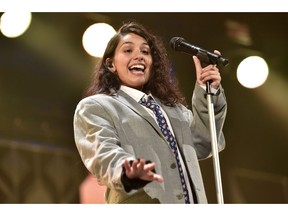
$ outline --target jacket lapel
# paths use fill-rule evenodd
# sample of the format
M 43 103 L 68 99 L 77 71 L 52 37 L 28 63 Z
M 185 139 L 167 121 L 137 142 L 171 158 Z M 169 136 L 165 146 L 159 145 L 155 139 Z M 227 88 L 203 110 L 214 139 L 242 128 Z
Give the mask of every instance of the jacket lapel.
M 146 110 L 142 105 L 137 102 L 122 90 L 119 90 L 115 96 L 114 97 L 115 99 L 124 104 L 137 114 L 145 119 L 158 133 L 159 134 L 165 139 L 158 125 L 154 119 Z M 162 108 L 166 113 L 169 117 L 169 120 L 173 129 L 178 145 L 182 152 L 182 147 L 181 143 L 183 142 L 183 135 L 181 131 L 181 121 L 178 119 L 181 117 L 174 107 L 169 107 L 164 105 L 156 98 L 155 100 L 160 104 Z
M 137 102 L 122 90 L 121 91 L 120 89 L 114 97 L 115 99 L 124 104 L 128 107 L 133 111 L 143 118 L 147 121 L 148 121 L 151 126 L 162 136 L 162 133 L 156 122 L 153 117 L 149 114 L 143 106 Z

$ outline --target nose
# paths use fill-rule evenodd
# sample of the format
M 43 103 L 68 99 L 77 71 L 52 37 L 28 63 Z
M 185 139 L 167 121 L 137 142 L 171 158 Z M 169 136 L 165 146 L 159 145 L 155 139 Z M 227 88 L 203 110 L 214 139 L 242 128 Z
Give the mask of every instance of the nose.
M 137 51 L 135 51 L 134 59 L 137 60 L 143 60 L 144 58 L 144 57 L 143 53 L 139 50 Z

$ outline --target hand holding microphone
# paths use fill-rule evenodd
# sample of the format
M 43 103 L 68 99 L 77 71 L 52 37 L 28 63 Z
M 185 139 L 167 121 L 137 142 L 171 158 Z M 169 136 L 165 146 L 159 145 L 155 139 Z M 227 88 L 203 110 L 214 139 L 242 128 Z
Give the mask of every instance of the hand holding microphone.
M 197 58 L 193 57 L 194 62 L 196 70 L 197 82 L 202 86 L 206 85 L 206 89 L 207 93 L 211 93 L 210 85 L 213 89 L 218 89 L 221 81 L 221 76 L 219 70 L 216 66 L 228 66 L 228 59 L 222 57 L 219 51 L 216 51 L 213 53 L 198 47 L 190 44 L 186 42 L 184 38 L 178 37 L 173 37 L 170 41 L 170 45 L 174 50 L 183 52 L 190 55 L 196 56 Z
M 228 59 L 223 58 L 222 56 L 208 51 L 193 45 L 185 41 L 185 39 L 180 37 L 174 37 L 170 40 L 170 44 L 171 46 L 174 50 L 183 52 L 190 55 L 194 55 L 198 57 L 202 64 L 206 66 L 210 64 L 215 64 L 218 66 L 224 66 L 228 65 Z
M 203 64 L 198 57 L 194 55 L 193 57 L 194 65 L 195 65 L 197 82 L 200 84 L 198 85 L 205 86 L 206 84 L 207 92 L 209 92 L 211 91 L 210 86 L 214 89 L 218 89 L 221 81 L 221 76 L 218 67 L 214 64 L 210 64 L 206 66 L 203 67 Z M 216 51 L 215 50 L 215 54 L 220 55 L 221 55 L 220 52 Z M 215 94 L 215 92 L 213 89 L 214 92 Z

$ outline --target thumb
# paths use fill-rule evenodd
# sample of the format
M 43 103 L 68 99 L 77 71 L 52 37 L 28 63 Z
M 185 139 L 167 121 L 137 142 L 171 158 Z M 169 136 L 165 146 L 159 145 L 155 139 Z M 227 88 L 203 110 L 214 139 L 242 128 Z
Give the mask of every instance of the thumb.
M 193 60 L 195 65 L 196 73 L 196 77 L 198 82 L 201 83 L 200 77 L 201 75 L 202 68 L 201 63 L 198 57 L 197 56 L 193 56 Z

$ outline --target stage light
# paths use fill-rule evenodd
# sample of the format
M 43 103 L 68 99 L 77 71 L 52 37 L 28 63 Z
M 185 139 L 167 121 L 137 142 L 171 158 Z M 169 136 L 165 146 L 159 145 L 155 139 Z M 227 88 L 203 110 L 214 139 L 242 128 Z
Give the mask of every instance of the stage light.
M 247 88 L 256 88 L 264 84 L 268 76 L 269 71 L 268 66 L 265 60 L 262 58 L 258 56 L 251 56 L 246 58 L 245 58 L 239 65 L 237 69 L 237 78 L 240 84 Z
M 30 25 L 32 17 L 32 15 L 30 12 L 20 11 L 12 11 L 8 12 L 2 13 L 0 26 L 2 34 L 6 36 L 6 37 L 13 38 L 18 37 L 24 33 L 28 28 Z
M 83 35 L 82 39 L 82 43 L 84 48 L 89 55 L 96 57 L 102 57 L 102 56 L 108 43 L 112 36 L 113 37 L 116 32 L 113 27 L 105 23 L 96 23 L 87 28 Z

